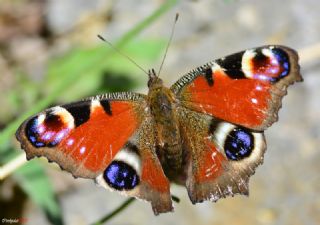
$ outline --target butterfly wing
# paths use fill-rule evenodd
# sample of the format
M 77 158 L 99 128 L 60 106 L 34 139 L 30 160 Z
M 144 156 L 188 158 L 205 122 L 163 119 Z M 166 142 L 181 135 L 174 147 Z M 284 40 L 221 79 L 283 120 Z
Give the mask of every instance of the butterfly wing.
M 190 199 L 194 203 L 201 202 L 205 200 L 216 201 L 221 198 L 229 195 L 240 194 L 248 195 L 248 184 L 249 178 L 254 172 L 256 167 L 262 163 L 266 145 L 263 132 L 256 132 L 241 126 L 236 125 L 216 119 L 210 116 L 184 108 L 179 108 L 179 117 L 181 121 L 181 132 L 184 145 L 183 147 L 189 156 L 185 166 L 187 173 L 186 185 Z
M 299 73 L 298 56 L 294 50 L 283 46 L 265 46 L 240 52 L 214 61 L 193 70 L 184 76 L 173 85 L 171 89 L 178 97 L 182 105 L 190 109 L 207 114 L 226 121 L 259 131 L 263 130 L 277 120 L 278 111 L 281 106 L 281 99 L 286 93 L 286 87 L 296 81 L 302 81 L 302 77 Z
M 16 135 L 27 155 L 27 159 L 43 156 L 49 160 L 55 162 L 63 169 L 69 172 L 74 176 L 93 179 L 104 187 L 118 191 L 122 194 L 150 201 L 155 213 L 172 210 L 172 204 L 169 189 L 169 183 L 164 174 L 155 153 L 151 122 L 152 118 L 146 109 L 146 100 L 144 95 L 132 93 L 113 93 L 86 99 L 82 101 L 55 107 L 46 110 L 26 120 L 17 130 Z
M 100 174 L 96 179 L 97 183 L 108 189 L 117 190 L 125 195 L 137 197 L 151 202 L 153 210 L 156 215 L 173 210 L 170 192 L 170 184 L 162 169 L 161 165 L 156 153 L 155 133 L 153 123 L 154 123 L 151 117 L 147 117 L 142 123 L 140 127 L 137 131 L 134 136 L 132 136 L 121 150 L 120 150 L 106 169 L 105 172 Z M 134 168 L 135 172 L 140 177 L 140 181 L 136 188 L 123 190 L 121 180 L 115 180 L 113 175 L 115 170 L 120 170 L 124 165 L 124 163 Z M 127 179 L 129 186 L 133 183 L 135 183 L 136 177 Z M 128 171 L 124 170 L 124 174 Z
M 283 46 L 264 46 L 257 48 L 243 51 L 209 63 L 194 70 L 184 76 L 170 88 L 177 95 L 178 103 L 178 111 L 183 147 L 187 155 L 186 166 L 187 175 L 186 184 L 190 199 L 194 203 L 210 200 L 215 201 L 222 197 L 239 193 L 247 195 L 249 178 L 254 172 L 256 167 L 262 163 L 266 145 L 263 130 L 277 120 L 278 111 L 281 106 L 281 99 L 286 93 L 287 86 L 297 81 L 303 81 L 299 72 L 298 57 L 295 51 Z

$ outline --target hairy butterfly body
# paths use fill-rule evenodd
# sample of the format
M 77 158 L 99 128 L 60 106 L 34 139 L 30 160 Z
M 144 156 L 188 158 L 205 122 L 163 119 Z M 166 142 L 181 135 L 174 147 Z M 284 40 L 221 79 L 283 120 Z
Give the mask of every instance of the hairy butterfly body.
M 173 210 L 170 192 L 170 181 L 186 186 L 191 202 L 196 203 L 208 200 L 215 201 L 228 195 L 241 194 L 248 195 L 248 182 L 256 167 L 262 163 L 266 145 L 263 131 L 276 121 L 282 98 L 286 93 L 287 87 L 296 81 L 303 81 L 299 72 L 298 57 L 295 51 L 283 46 L 263 46 L 234 54 L 208 63 L 195 69 L 183 76 L 168 89 L 152 69 L 149 73 L 148 95 L 127 92 L 111 93 L 82 100 L 82 101 L 50 108 L 26 120 L 17 131 L 16 135 L 27 155 L 28 159 L 38 156 L 44 156 L 56 163 L 74 176 L 93 179 L 102 186 L 125 195 L 149 201 L 155 214 L 167 212 Z

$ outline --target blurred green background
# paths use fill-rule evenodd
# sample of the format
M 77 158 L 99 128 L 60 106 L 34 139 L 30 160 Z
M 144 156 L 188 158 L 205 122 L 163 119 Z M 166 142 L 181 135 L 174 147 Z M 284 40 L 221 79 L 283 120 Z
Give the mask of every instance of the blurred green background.
M 158 68 L 168 39 L 175 13 L 179 12 L 180 16 L 175 33 L 161 76 L 168 86 L 190 70 L 209 61 L 243 49 L 268 44 L 282 44 L 297 49 L 301 58 L 302 73 L 306 81 L 289 88 L 289 95 L 284 98 L 283 107 L 280 112 L 280 121 L 266 131 L 268 147 L 264 164 L 258 168 L 250 183 L 250 198 L 239 196 L 222 200 L 217 203 L 207 202 L 192 206 L 183 187 L 172 185 L 172 192 L 182 200 L 175 207 L 175 212 L 154 217 L 149 204 L 137 201 L 109 223 L 116 224 L 300 224 L 320 224 L 320 201 L 318 191 L 320 187 L 319 163 L 320 125 L 319 121 L 320 111 L 320 66 L 319 62 L 320 18 L 320 3 L 315 0 L 286 0 L 282 1 L 230 0 L 197 1 L 159 0 L 118 1 L 104 0 L 0 0 L 0 163 L 3 168 L 23 153 L 13 135 L 20 123 L 29 116 L 51 106 L 111 91 L 138 91 L 146 94 L 147 75 L 96 37 L 101 34 L 145 69 Z M 24 224 L 87 224 L 95 222 L 122 203 L 125 198 L 95 186 L 90 180 L 73 179 L 71 175 L 42 159 L 36 159 L 28 162 L 0 181 L 0 218 L 25 218 Z

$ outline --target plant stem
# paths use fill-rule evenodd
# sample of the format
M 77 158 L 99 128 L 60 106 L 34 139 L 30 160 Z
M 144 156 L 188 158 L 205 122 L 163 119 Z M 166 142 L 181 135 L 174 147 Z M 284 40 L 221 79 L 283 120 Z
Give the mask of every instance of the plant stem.
M 132 203 L 134 202 L 135 198 L 130 198 L 123 203 L 117 208 L 115 210 L 108 214 L 104 217 L 98 221 L 92 224 L 93 225 L 101 225 L 105 223 L 121 212 L 126 208 Z
M 98 221 L 92 224 L 93 225 L 103 225 L 101 224 L 105 223 L 111 219 L 119 213 L 121 212 L 131 204 L 136 199 L 134 198 L 130 198 L 124 202 L 117 208 L 115 210 L 108 214 L 104 217 Z M 180 202 L 180 199 L 177 197 L 173 195 L 171 196 L 172 200 L 178 203 Z

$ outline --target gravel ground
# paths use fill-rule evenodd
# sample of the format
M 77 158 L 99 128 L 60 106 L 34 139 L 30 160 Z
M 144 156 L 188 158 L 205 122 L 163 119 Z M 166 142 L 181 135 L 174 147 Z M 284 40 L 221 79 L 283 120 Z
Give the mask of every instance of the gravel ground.
M 250 183 L 250 198 L 239 196 L 222 200 L 217 203 L 206 202 L 201 204 L 192 205 L 183 187 L 172 185 L 172 193 L 181 198 L 181 202 L 175 205 L 175 213 L 169 213 L 155 217 L 148 203 L 138 201 L 111 221 L 111 224 L 173 224 L 177 225 L 200 224 L 206 225 L 233 224 L 282 224 L 298 225 L 302 224 L 315 225 L 320 222 L 320 200 L 318 191 L 320 187 L 320 148 L 320 102 L 320 67 L 319 58 L 308 59 L 302 58 L 301 71 L 305 81 L 289 88 L 289 94 L 284 99 L 279 121 L 266 131 L 268 149 L 263 165 L 258 168 Z M 140 37 L 159 37 L 168 38 L 175 12 L 179 12 L 180 16 L 165 64 L 162 76 L 168 86 L 189 70 L 206 62 L 246 48 L 269 44 L 282 44 L 300 50 L 318 43 L 320 39 L 320 2 L 315 0 L 271 0 L 267 1 L 245 0 L 205 0 L 203 1 L 182 1 L 171 11 L 142 33 Z M 107 8 L 112 12 L 112 19 L 107 26 L 96 26 L 87 32 L 85 38 L 90 39 L 98 33 L 105 33 L 110 40 L 114 40 L 148 15 L 163 2 L 159 0 L 147 1 L 148 0 L 132 1 L 119 0 L 112 3 L 106 0 L 78 1 L 48 0 L 43 7 L 50 29 L 58 35 L 71 29 L 82 19 L 84 14 L 91 16 L 103 12 L 102 7 Z M 80 179 L 75 180 L 68 174 L 55 170 L 48 170 L 55 183 L 55 188 L 61 192 L 59 199 L 62 204 L 66 224 L 87 224 L 95 221 L 120 204 L 125 198 L 95 186 L 92 182 Z M 29 220 L 29 224 L 48 224 L 40 209 L 29 202 L 25 215 Z M 33 74 L 41 74 L 41 65 Z M 42 49 L 41 40 L 34 44 Z M 159 61 L 153 66 L 158 69 Z M 141 92 L 146 92 L 146 88 L 141 88 Z

